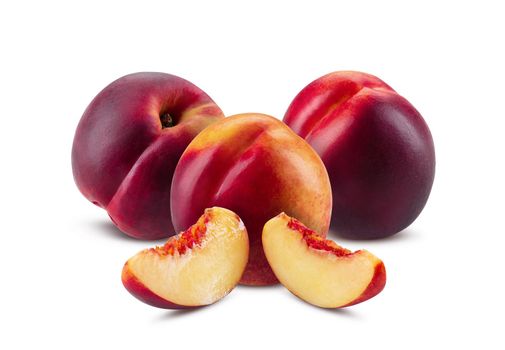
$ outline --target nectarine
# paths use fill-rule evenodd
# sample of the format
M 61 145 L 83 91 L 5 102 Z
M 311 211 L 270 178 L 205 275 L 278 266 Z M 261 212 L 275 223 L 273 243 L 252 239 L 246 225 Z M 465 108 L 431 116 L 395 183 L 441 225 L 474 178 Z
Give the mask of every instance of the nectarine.
M 372 254 L 365 250 L 360 250 L 353 253 L 330 240 L 326 240 L 294 218 L 282 213 L 266 223 L 263 231 L 262 240 L 266 257 L 274 273 L 282 284 L 295 295 L 311 304 L 326 308 L 337 308 L 357 304 L 373 297 L 383 290 L 386 282 L 386 274 L 383 262 Z
M 75 182 L 84 196 L 93 203 L 107 210 L 114 223 L 125 233 L 136 238 L 157 239 L 170 236 L 174 232 L 171 220 L 170 201 L 170 188 L 174 169 L 183 151 L 193 138 L 208 125 L 223 117 L 222 112 L 207 94 L 191 83 L 179 77 L 162 73 L 149 73 L 145 72 L 127 75 L 113 82 L 99 93 L 88 106 L 78 125 L 73 144 L 72 155 L 72 165 Z
M 353 238 L 379 238 L 395 234 L 410 225 L 419 215 L 426 203 L 433 184 L 435 169 L 435 152 L 430 130 L 420 114 L 410 103 L 377 77 L 359 72 L 335 72 L 317 79 L 304 88 L 293 100 L 283 120 L 313 147 L 321 157 L 328 171 L 332 186 L 333 204 L 331 227 L 337 234 Z
M 127 290 L 134 296 L 150 305 L 162 308 L 188 308 L 212 304 L 227 295 L 239 281 L 247 262 L 249 249 L 247 232 L 241 219 L 234 213 L 229 210 L 215 207 L 207 210 L 192 227 L 176 236 L 170 238 L 164 246 L 144 250 L 128 260 L 124 266 L 122 273 L 122 281 Z
M 323 164 L 316 152 L 301 138 L 294 133 L 282 122 L 270 116 L 259 114 L 244 114 L 226 118 L 208 127 L 193 140 L 182 155 L 174 173 L 171 194 L 172 219 L 176 230 L 186 227 L 197 218 L 204 208 L 212 206 L 220 206 L 234 211 L 242 218 L 248 230 L 251 247 L 249 261 L 241 283 L 251 285 L 262 285 L 278 283 L 264 256 L 261 240 L 261 234 L 264 224 L 272 217 L 283 211 L 300 218 L 309 226 L 324 236 L 329 226 L 331 206 L 331 191 L 328 176 Z

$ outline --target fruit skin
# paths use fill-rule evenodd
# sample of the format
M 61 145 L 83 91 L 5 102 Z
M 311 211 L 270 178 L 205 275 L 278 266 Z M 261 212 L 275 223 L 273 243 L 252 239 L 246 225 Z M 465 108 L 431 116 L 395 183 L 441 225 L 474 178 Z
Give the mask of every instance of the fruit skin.
M 298 220 L 282 213 L 267 222 L 264 227 L 262 237 L 265 254 L 270 265 L 281 283 L 293 294 L 303 300 L 315 306 L 326 308 L 339 308 L 351 306 L 365 301 L 377 295 L 384 289 L 386 282 L 386 271 L 384 263 L 378 258 L 366 250 L 360 250 L 353 252 L 340 246 L 334 242 L 321 237 Z
M 223 113 L 207 94 L 191 83 L 174 75 L 152 72 L 143 72 L 128 75 L 118 79 L 102 90 L 93 100 L 85 111 L 80 121 L 75 134 L 72 152 L 72 168 L 75 181 L 80 191 L 87 199 L 106 210 L 113 221 L 123 232 L 132 237 L 146 239 L 157 239 L 170 236 L 174 232 L 170 212 L 170 186 L 175 167 L 183 151 L 195 136 L 208 125 L 222 118 Z M 169 113 L 175 122 L 175 126 L 163 128 L 160 116 Z
M 186 227 L 197 218 L 203 208 L 214 206 L 224 207 L 234 211 L 241 217 L 247 227 L 250 243 L 249 263 L 240 283 L 250 285 L 265 285 L 278 283 L 265 258 L 261 241 L 261 232 L 266 221 L 280 212 L 284 211 L 303 219 L 312 228 L 325 235 L 328 229 L 331 212 L 331 191 L 327 173 L 321 160 L 311 147 L 279 120 L 263 114 L 247 113 L 226 118 L 208 127 L 194 139 L 185 151 L 176 168 L 173 180 L 171 197 L 172 209 L 172 220 L 177 231 Z
M 123 267 L 121 278 L 124 286 L 134 297 L 154 307 L 169 309 L 189 309 L 208 305 L 218 301 L 228 294 L 237 284 L 245 268 L 249 251 L 249 245 L 247 231 L 239 216 L 231 211 L 223 208 L 213 207 L 206 210 L 196 223 L 185 231 L 171 238 L 162 246 L 143 250 L 128 260 Z M 202 290 L 209 291 L 204 297 L 197 300 L 193 297 L 192 303 L 184 304 L 184 299 L 188 302 L 188 295 Z M 201 261 L 195 264 L 196 259 Z
M 332 187 L 333 205 L 331 229 L 341 236 L 358 239 L 381 238 L 395 234 L 410 225 L 419 215 L 427 202 L 433 183 L 435 171 L 435 154 L 433 141 L 429 128 L 420 114 L 410 103 L 377 77 L 361 72 L 342 71 L 328 74 L 310 83 L 293 100 L 284 117 L 284 122 L 309 143 L 321 157 L 328 171 Z

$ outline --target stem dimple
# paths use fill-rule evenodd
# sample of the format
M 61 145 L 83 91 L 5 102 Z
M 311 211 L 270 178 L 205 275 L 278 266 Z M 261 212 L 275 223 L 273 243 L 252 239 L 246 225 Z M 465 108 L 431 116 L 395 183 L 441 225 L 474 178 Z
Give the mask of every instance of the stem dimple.
M 174 119 L 172 117 L 169 113 L 165 113 L 160 116 L 161 126 L 162 124 L 162 129 L 172 127 L 175 125 Z

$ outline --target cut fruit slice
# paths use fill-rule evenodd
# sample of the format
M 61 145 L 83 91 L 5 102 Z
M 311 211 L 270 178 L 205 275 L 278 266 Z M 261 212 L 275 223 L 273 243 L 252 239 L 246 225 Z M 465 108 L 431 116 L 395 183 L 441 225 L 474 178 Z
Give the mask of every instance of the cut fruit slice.
M 127 290 L 139 300 L 156 307 L 173 309 L 197 307 L 211 304 L 219 300 L 229 293 L 240 280 L 248 260 L 249 244 L 247 232 L 241 219 L 232 211 L 217 207 L 206 210 L 196 223 L 184 232 L 172 237 L 162 246 L 143 250 L 128 260 L 124 266 L 122 273 L 122 281 Z
M 309 229 L 299 221 L 282 213 L 267 222 L 264 227 L 262 235 L 263 248 L 267 259 L 278 280 L 291 292 L 308 303 L 325 308 L 338 308 L 352 305 L 362 302 L 375 296 L 384 288 L 386 281 L 386 272 L 383 262 L 372 254 L 365 250 L 359 250 L 354 253 L 338 245 L 334 242 L 320 237 L 316 232 Z

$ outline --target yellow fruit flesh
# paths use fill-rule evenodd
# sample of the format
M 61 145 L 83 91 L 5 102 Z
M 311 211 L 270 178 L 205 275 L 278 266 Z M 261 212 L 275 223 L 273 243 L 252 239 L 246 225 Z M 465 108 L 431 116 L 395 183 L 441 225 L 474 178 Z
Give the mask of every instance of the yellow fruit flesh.
M 247 233 L 242 222 L 234 213 L 225 209 L 213 208 L 212 220 L 207 223 L 207 230 L 201 243 L 181 255 L 177 252 L 172 255 L 164 255 L 152 250 L 146 250 L 131 258 L 128 263 L 131 270 L 138 280 L 154 293 L 166 300 L 179 305 L 190 306 L 208 305 L 220 299 L 230 292 L 240 279 L 248 259 L 248 242 Z
M 303 238 L 302 234 L 287 227 L 287 216 L 283 217 L 279 216 L 270 220 L 265 226 L 263 232 L 263 247 L 268 261 L 279 281 L 290 291 L 302 299 L 314 305 L 327 308 L 333 308 L 345 305 L 357 299 L 367 288 L 374 275 L 376 265 L 381 261 L 366 250 L 362 250 L 350 255 L 339 257 L 331 252 L 310 248 Z

